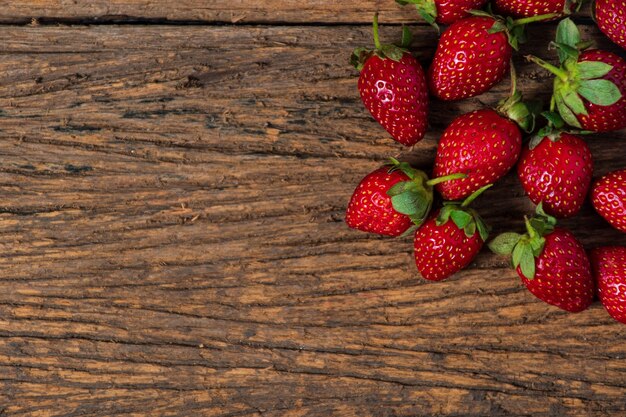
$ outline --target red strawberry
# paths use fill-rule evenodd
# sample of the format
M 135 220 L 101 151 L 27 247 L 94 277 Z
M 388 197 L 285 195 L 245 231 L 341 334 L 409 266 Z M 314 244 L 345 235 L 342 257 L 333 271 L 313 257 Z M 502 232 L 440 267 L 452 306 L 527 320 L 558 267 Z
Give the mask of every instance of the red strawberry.
M 431 66 L 428 73 L 430 92 L 441 100 L 457 100 L 477 96 L 489 90 L 503 79 L 509 70 L 513 49 L 517 49 L 525 24 L 550 18 L 555 15 L 536 16 L 517 21 L 507 20 L 479 11 L 471 11 L 474 16 L 457 21 L 446 30 L 441 37 Z
M 602 247 L 594 249 L 591 253 L 591 261 L 599 298 L 608 313 L 616 320 L 626 324 L 626 247 L 620 246 L 614 246 L 612 247 Z
M 511 98 L 502 103 L 499 112 L 491 109 L 478 110 L 458 117 L 445 131 L 438 145 L 434 169 L 434 176 L 441 176 L 453 173 L 465 173 L 467 178 L 441 183 L 436 188 L 446 200 L 457 200 L 465 198 L 485 185 L 494 183 L 508 173 L 517 162 L 521 152 L 522 136 L 519 126 L 513 120 L 517 121 L 524 130 L 533 130 L 534 118 L 526 105 L 520 102 L 521 95 L 516 92 Z
M 428 91 L 425 74 L 419 62 L 405 49 L 410 42 L 410 32 L 405 28 L 403 32 L 403 44 L 401 48 L 394 45 L 381 45 L 378 36 L 377 15 L 374 20 L 374 38 L 376 49 L 357 48 L 352 55 L 351 62 L 361 71 L 358 83 L 358 87 L 363 103 L 377 121 L 390 133 L 394 140 L 406 146 L 411 146 L 423 139 L 427 128 L 428 102 Z
M 548 214 L 562 218 L 572 217 L 579 212 L 586 198 L 592 178 L 593 166 L 591 151 L 585 142 L 577 136 L 562 132 L 558 132 L 543 136 L 537 136 L 531 142 L 530 147 L 523 150 L 518 167 L 518 176 L 529 198 L 536 204 L 543 203 L 543 207 Z
M 566 15 L 574 11 L 581 3 L 575 0 L 494 0 L 493 4 L 496 11 L 500 14 L 520 18 L 531 17 L 539 15 L 551 14 Z
M 475 193 L 462 203 L 458 202 L 445 202 L 443 208 L 431 216 L 416 232 L 414 240 L 415 259 L 418 270 L 425 279 L 436 281 L 445 279 L 468 266 L 480 251 L 488 236 L 488 229 L 476 211 L 468 208 L 469 204 L 490 186 L 486 186 Z
M 374 171 L 365 177 L 355 190 L 347 209 L 346 216 L 346 223 L 352 228 L 367 232 L 390 236 L 399 236 L 403 234 L 413 225 L 421 225 L 430 212 L 433 199 L 433 186 L 439 182 L 452 178 L 459 178 L 463 175 L 452 175 L 448 177 L 429 180 L 424 172 L 413 169 L 408 163 L 401 163 L 393 159 L 391 166 L 385 166 Z
M 584 248 L 571 232 L 561 228 L 555 228 L 556 220 L 543 212 L 540 205 L 537 211 L 538 215 L 530 220 L 526 219 L 527 234 L 507 233 L 500 235 L 490 243 L 490 247 L 496 254 L 507 255 L 512 254 L 513 264 L 518 274 L 530 292 L 542 301 L 570 312 L 578 312 L 584 310 L 590 306 L 593 300 L 594 292 L 594 284 L 591 273 L 590 263 Z
M 625 170 L 615 171 L 603 177 L 594 183 L 592 190 L 591 197 L 593 205 L 597 212 L 611 224 L 615 228 L 626 233 L 626 168 Z
M 595 5 L 595 15 L 597 23 L 602 32 L 614 42 L 626 50 L 626 0 L 596 0 Z
M 528 56 L 529 59 L 556 75 L 552 102 L 552 106 L 557 108 L 562 118 L 570 125 L 585 130 L 597 132 L 605 132 L 617 130 L 626 127 L 626 61 L 617 55 L 606 51 L 598 50 L 581 51 L 581 39 L 580 32 L 574 23 L 568 18 L 560 22 L 557 32 L 557 39 L 556 44 L 559 49 L 560 69 L 536 57 Z
M 414 4 L 419 14 L 429 23 L 436 26 L 435 22 L 441 24 L 449 25 L 461 19 L 469 16 L 468 11 L 480 9 L 489 1 L 487 0 L 400 0 L 396 0 L 400 5 Z

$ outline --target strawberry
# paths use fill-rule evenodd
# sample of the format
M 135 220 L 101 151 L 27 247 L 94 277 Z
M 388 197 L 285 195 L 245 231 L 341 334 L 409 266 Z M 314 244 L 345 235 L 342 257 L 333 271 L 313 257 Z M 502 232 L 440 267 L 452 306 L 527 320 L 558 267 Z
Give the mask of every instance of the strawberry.
M 601 31 L 614 42 L 626 50 L 626 22 L 625 18 L 626 4 L 626 0 L 596 0 L 595 5 L 595 15 L 596 21 Z
M 591 262 L 599 299 L 611 317 L 620 322 L 626 324 L 626 247 L 620 246 L 613 246 L 611 247 L 603 247 L 597 248 L 591 251 Z
M 486 186 L 479 190 L 463 202 L 445 202 L 443 208 L 434 213 L 415 233 L 414 243 L 415 259 L 417 268 L 423 277 L 428 280 L 439 281 L 447 278 L 469 265 L 480 251 L 488 237 L 489 230 L 476 211 L 468 208 L 469 204 L 490 186 Z
M 527 106 L 521 102 L 521 94 L 514 92 L 510 99 L 503 101 L 497 110 L 484 109 L 465 114 L 455 119 L 445 131 L 438 145 L 434 169 L 434 176 L 442 176 L 454 173 L 465 173 L 466 178 L 438 184 L 436 189 L 446 200 L 457 200 L 465 198 L 485 185 L 492 184 L 507 174 L 517 162 L 521 152 L 522 136 L 520 127 L 529 132 L 534 128 L 534 116 Z
M 493 4 L 495 9 L 499 14 L 520 18 L 549 14 L 569 15 L 579 7 L 582 1 L 572 0 L 494 0 Z
M 626 169 L 623 170 L 611 172 L 594 183 L 591 194 L 592 203 L 597 212 L 611 224 L 615 228 L 626 233 Z
M 481 9 L 489 0 L 398 0 L 395 1 L 401 5 L 414 4 L 422 18 L 435 27 L 439 24 L 449 25 L 461 19 L 469 16 L 469 10 Z
M 527 194 L 534 204 L 543 203 L 543 207 L 548 214 L 561 218 L 567 218 L 576 215 L 580 210 L 585 200 L 591 183 L 593 168 L 591 151 L 585 142 L 577 136 L 556 130 L 543 135 L 546 131 L 541 132 L 531 140 L 530 146 L 524 149 L 518 165 L 518 176 Z
M 556 219 L 546 214 L 540 204 L 537 209 L 537 215 L 531 219 L 526 219 L 527 234 L 505 233 L 495 238 L 489 245 L 492 251 L 501 255 L 512 255 L 513 265 L 524 284 L 530 292 L 542 301 L 570 312 L 579 312 L 589 307 L 593 301 L 594 291 L 594 284 L 589 260 L 584 248 L 571 232 L 561 228 L 556 228 Z
M 561 67 L 556 67 L 534 56 L 526 57 L 556 75 L 551 108 L 557 108 L 562 118 L 571 126 L 593 132 L 606 132 L 626 128 L 626 61 L 617 55 L 603 50 L 584 50 L 587 45 L 581 42 L 580 32 L 574 23 L 568 18 L 560 22 L 557 31 L 557 39 L 555 44 L 559 51 Z
M 375 49 L 357 48 L 352 55 L 351 62 L 360 72 L 358 87 L 362 101 L 374 118 L 384 127 L 394 140 L 406 146 L 411 146 L 423 139 L 427 128 L 428 102 L 428 91 L 425 74 L 420 64 L 405 48 L 411 43 L 409 30 L 403 27 L 403 38 L 402 47 L 380 44 L 378 32 L 378 19 L 376 14 L 374 20 L 374 37 Z
M 430 180 L 424 172 L 414 169 L 407 163 L 392 159 L 392 163 L 376 170 L 365 177 L 356 188 L 349 203 L 346 214 L 346 223 L 352 228 L 367 232 L 390 236 L 401 236 L 414 225 L 418 226 L 422 224 L 430 212 L 433 199 L 433 186 L 439 182 L 464 176 L 461 174 Z
M 522 38 L 525 24 L 554 17 L 554 15 L 537 16 L 516 21 L 508 20 L 479 11 L 471 11 L 475 16 L 459 20 L 450 26 L 441 36 L 432 65 L 429 70 L 428 79 L 431 93 L 441 100 L 457 100 L 477 96 L 489 90 L 503 79 L 509 70 L 513 49 L 517 49 L 520 37 Z

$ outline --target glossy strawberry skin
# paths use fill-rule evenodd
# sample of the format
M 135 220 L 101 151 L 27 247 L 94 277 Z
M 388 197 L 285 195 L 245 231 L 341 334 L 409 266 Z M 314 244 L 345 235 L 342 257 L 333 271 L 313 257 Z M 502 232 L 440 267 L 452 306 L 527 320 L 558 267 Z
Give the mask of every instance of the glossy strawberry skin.
M 518 176 L 527 194 L 533 203 L 538 204 L 542 201 L 544 210 L 550 215 L 561 218 L 567 218 L 576 215 L 580 210 L 587 196 L 593 174 L 593 163 L 590 149 L 582 139 L 574 135 L 561 132 L 560 139 L 554 142 L 548 138 L 544 138 L 539 145 L 532 150 L 526 147 L 523 151 L 518 166 Z
M 603 33 L 618 45 L 625 49 L 626 49 L 626 0 L 596 0 L 595 5 L 595 12 L 597 24 Z
M 614 246 L 597 248 L 591 251 L 591 262 L 599 299 L 611 317 L 620 322 L 626 324 L 626 247 Z
M 441 24 L 448 25 L 452 24 L 460 19 L 468 17 L 469 15 L 468 11 L 481 9 L 489 0 L 436 0 L 437 15 L 436 22 Z
M 417 269 L 426 280 L 440 281 L 445 279 L 468 266 L 480 251 L 484 243 L 478 231 L 470 238 L 450 220 L 439 227 L 436 223 L 436 219 L 439 213 L 437 210 L 416 232 L 414 242 L 414 252 Z
M 522 18 L 557 13 L 564 13 L 566 0 L 494 0 L 493 6 L 498 14 L 509 16 L 516 18 Z
M 482 187 L 495 182 L 504 176 L 516 164 L 521 152 L 522 136 L 519 128 L 515 123 L 490 109 L 484 109 L 462 115 L 453 121 L 443 134 L 438 146 L 434 170 L 434 178 L 456 173 L 467 174 L 467 178 L 450 181 L 436 185 L 436 188 L 446 200 L 459 200 L 467 197 Z
M 592 203 L 596 211 L 612 225 L 616 229 L 626 233 L 626 170 L 612 172 L 596 181 L 592 188 L 591 197 Z
M 512 48 L 508 42 L 507 36 L 502 32 L 490 34 L 488 30 L 493 26 L 495 20 L 488 17 L 471 17 L 458 21 L 449 27 L 441 36 L 433 62 L 429 70 L 429 85 L 431 93 L 438 98 L 444 100 L 457 100 L 477 96 L 489 90 L 503 79 L 509 71 Z
M 367 175 L 359 184 L 353 194 L 346 213 L 346 222 L 349 227 L 366 232 L 389 236 L 400 236 L 410 228 L 413 223 L 409 217 L 395 211 L 392 205 L 391 198 L 386 194 L 389 189 L 399 182 L 409 181 L 409 177 L 401 171 L 394 171 L 389 173 L 390 167 L 382 167 Z
M 523 275 L 520 266 L 517 270 L 518 274 L 529 291 L 542 301 L 570 312 L 581 312 L 590 306 L 593 300 L 594 292 L 594 286 L 589 259 L 581 243 L 567 230 L 557 227 L 553 232 L 545 236 L 546 241 L 544 249 L 540 256 L 536 259 L 536 271 L 534 279 L 530 280 Z
M 425 74 L 419 62 L 409 53 L 405 53 L 400 61 L 396 61 L 374 55 L 367 59 L 360 75 L 358 86 L 363 103 L 373 116 L 391 135 L 398 142 L 406 146 L 411 146 L 423 139 L 427 127 L 428 105 L 428 91 Z
M 585 106 L 589 114 L 587 116 L 583 115 L 578 115 L 577 117 L 583 129 L 598 132 L 606 132 L 618 130 L 626 127 L 626 61 L 617 55 L 606 51 L 598 50 L 591 50 L 583 52 L 580 56 L 579 62 L 588 61 L 603 62 L 614 66 L 614 68 L 603 78 L 611 81 L 618 86 L 622 94 L 622 98 L 616 103 L 610 106 L 599 106 L 584 100 Z

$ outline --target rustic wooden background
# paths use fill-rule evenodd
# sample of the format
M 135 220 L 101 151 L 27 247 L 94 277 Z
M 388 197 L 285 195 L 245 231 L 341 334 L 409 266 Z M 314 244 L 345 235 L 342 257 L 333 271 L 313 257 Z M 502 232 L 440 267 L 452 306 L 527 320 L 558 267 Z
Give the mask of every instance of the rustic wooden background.
M 452 104 L 433 103 L 432 129 L 425 140 L 409 152 L 393 143 L 362 107 L 356 88 L 357 74 L 346 62 L 353 47 L 371 44 L 370 18 L 379 9 L 385 40 L 398 39 L 400 23 L 412 23 L 414 53 L 426 64 L 434 51 L 436 33 L 416 21 L 416 11 L 385 1 L 99 0 L 14 0 L 0 7 L 0 248 L 0 416 L 299 416 L 623 416 L 626 412 L 626 326 L 614 322 L 599 305 L 573 316 L 535 300 L 503 260 L 484 252 L 470 269 L 443 283 L 429 283 L 419 279 L 413 264 L 411 239 L 391 240 L 349 230 L 343 222 L 344 207 L 360 178 L 394 154 L 428 170 L 439 134 L 456 114 L 495 103 L 506 94 L 506 82 L 480 98 Z M 533 209 L 512 175 L 486 194 L 477 206 L 497 232 L 521 226 L 521 217 Z M 625 235 L 612 231 L 587 206 L 581 216 L 565 223 L 589 246 L 626 242 Z M 626 132 L 589 137 L 599 175 L 624 166 Z M 522 62 L 518 55 L 523 90 L 528 97 L 545 97 L 551 87 L 548 74 Z M 554 34 L 554 25 L 537 25 L 530 31 L 531 42 L 522 50 L 550 58 L 545 46 Z M 598 45 L 616 51 L 587 18 L 580 18 L 587 36 L 597 39 Z

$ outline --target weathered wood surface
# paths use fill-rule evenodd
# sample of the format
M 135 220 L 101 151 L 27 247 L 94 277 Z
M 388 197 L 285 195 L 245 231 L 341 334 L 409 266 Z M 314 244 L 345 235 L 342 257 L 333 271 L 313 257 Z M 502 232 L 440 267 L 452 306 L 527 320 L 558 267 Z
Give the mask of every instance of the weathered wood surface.
M 352 47 L 370 43 L 369 26 L 200 26 L 107 25 L 101 26 L 5 26 L 0 29 L 0 162 L 2 255 L 0 268 L 0 416 L 431 416 L 602 416 L 626 414 L 626 327 L 613 322 L 599 305 L 573 316 L 534 300 L 502 260 L 484 252 L 470 269 L 443 283 L 427 283 L 417 277 L 412 261 L 411 241 L 379 238 L 348 230 L 342 222 L 347 199 L 360 178 L 393 154 L 428 169 L 439 133 L 455 114 L 497 102 L 507 91 L 505 83 L 481 98 L 453 104 L 433 103 L 432 129 L 427 139 L 408 152 L 393 144 L 363 109 L 356 90 L 356 73 L 345 64 Z M 519 227 L 531 207 L 512 175 L 484 196 L 477 206 L 498 232 L 508 225 Z M 586 206 L 582 217 L 566 222 L 588 246 L 626 241 L 625 236 L 611 230 Z M 624 165 L 624 132 L 589 138 L 601 174 Z M 546 96 L 549 76 L 520 62 L 521 82 L 528 96 Z M 434 32 L 419 25 L 413 50 L 425 63 L 433 52 Z M 55 1 L 5 4 L 2 16 L 32 16 L 27 7 L 53 7 Z M 539 25 L 532 31 L 534 42 L 522 51 L 540 54 L 554 30 Z M 370 16 L 374 4 L 345 6 Z M 586 28 L 603 46 L 613 49 L 594 29 Z M 398 28 L 384 28 L 383 37 L 393 38 Z M 66 13 L 89 7 L 75 4 Z

